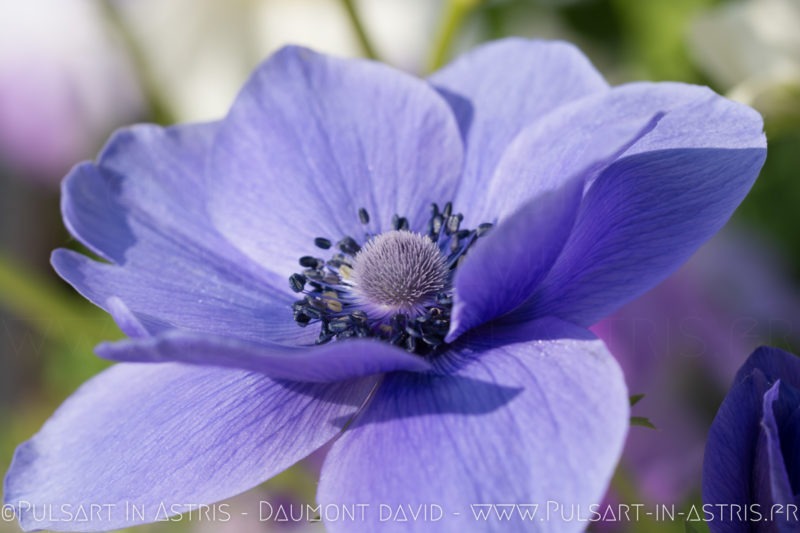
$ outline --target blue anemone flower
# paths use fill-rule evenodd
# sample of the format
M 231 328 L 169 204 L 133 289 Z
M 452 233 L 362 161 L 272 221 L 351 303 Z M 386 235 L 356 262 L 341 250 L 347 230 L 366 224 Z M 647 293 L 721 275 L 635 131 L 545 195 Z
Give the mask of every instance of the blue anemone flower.
M 719 410 L 710 429 L 706 446 L 703 469 L 703 491 L 704 513 L 712 533 L 739 533 L 794 532 L 800 528 L 800 456 L 800 358 L 776 348 L 761 347 L 752 354 L 737 373 L 734 383 Z
M 628 425 L 628 396 L 619 366 L 587 327 L 663 279 L 724 224 L 752 186 L 766 155 L 760 115 L 701 87 L 672 83 L 636 83 L 612 88 L 571 44 L 511 39 L 482 46 L 424 81 L 374 62 L 333 58 L 298 47 L 283 48 L 256 70 L 223 120 L 176 127 L 137 126 L 114 134 L 96 162 L 77 165 L 63 184 L 63 216 L 70 233 L 106 262 L 62 249 L 53 254 L 54 269 L 87 298 L 109 312 L 130 339 L 98 346 L 99 356 L 121 362 L 82 386 L 17 453 L 5 483 L 5 500 L 17 508 L 24 529 L 103 530 L 151 521 L 163 505 L 212 503 L 255 486 L 332 440 L 317 491 L 324 520 L 331 505 L 343 512 L 326 524 L 329 531 L 504 531 L 522 528 L 567 533 L 584 528 L 574 512 L 601 499 L 621 451 Z M 78 523 L 57 510 L 94 504 L 108 504 L 108 515 Z M 529 516 L 533 506 L 550 504 L 549 515 Z

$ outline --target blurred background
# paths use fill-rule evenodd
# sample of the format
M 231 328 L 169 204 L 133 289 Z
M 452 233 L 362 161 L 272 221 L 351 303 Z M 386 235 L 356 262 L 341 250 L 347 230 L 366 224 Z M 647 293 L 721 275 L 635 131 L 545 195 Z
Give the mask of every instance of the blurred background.
M 0 0 L 0 472 L 6 471 L 15 446 L 32 435 L 66 396 L 107 365 L 91 353 L 95 343 L 122 336 L 112 321 L 60 282 L 49 266 L 49 253 L 57 246 L 79 248 L 64 229 L 59 216 L 59 181 L 75 162 L 93 158 L 112 129 L 135 122 L 175 123 L 221 117 L 251 70 L 272 51 L 287 43 L 299 43 L 336 55 L 374 57 L 422 76 L 482 41 L 513 35 L 565 39 L 577 44 L 614 85 L 632 80 L 675 80 L 708 85 L 720 93 L 755 107 L 764 115 L 770 150 L 762 175 L 730 224 L 671 278 L 594 328 L 622 364 L 631 393 L 645 395 L 632 412 L 656 427 L 632 426 L 625 453 L 607 498 L 609 502 L 688 505 L 698 503 L 704 436 L 738 366 L 757 345 L 770 344 L 800 352 L 800 0 Z M 321 531 L 319 524 L 258 521 L 259 502 L 313 502 L 316 476 L 321 460 L 320 453 L 259 488 L 230 501 L 231 508 L 252 509 L 251 518 L 225 523 L 191 520 L 140 527 L 136 531 Z M 609 523 L 592 524 L 592 531 L 685 532 L 683 523 Z M 0 533 L 19 531 L 14 523 L 0 519 Z

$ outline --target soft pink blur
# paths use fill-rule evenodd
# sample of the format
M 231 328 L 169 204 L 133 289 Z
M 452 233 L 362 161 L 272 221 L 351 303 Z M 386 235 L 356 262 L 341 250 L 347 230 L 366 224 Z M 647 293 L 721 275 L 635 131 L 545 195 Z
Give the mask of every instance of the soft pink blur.
M 0 165 L 11 168 L 16 174 L 55 184 L 75 162 L 94 156 L 99 144 L 114 128 L 141 117 L 144 103 L 129 57 L 119 38 L 106 23 L 101 7 L 102 3 L 89 0 L 6 0 L 0 4 Z

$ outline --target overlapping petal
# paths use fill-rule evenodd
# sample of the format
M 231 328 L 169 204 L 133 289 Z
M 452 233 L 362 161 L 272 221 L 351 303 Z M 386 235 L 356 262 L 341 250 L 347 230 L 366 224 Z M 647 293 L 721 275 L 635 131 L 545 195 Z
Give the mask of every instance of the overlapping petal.
M 553 511 L 547 521 L 541 513 L 531 518 L 533 504 L 538 504 L 542 514 L 547 501 L 584 507 L 600 501 L 620 453 L 627 428 L 628 400 L 622 375 L 615 361 L 600 341 L 587 339 L 586 333 L 553 323 L 529 326 L 557 340 L 539 340 L 532 333 L 494 329 L 463 343 L 458 354 L 441 364 L 442 375 L 388 374 L 368 407 L 333 445 L 323 468 L 318 496 L 319 504 L 369 504 L 361 529 L 378 532 L 449 531 L 475 530 L 488 531 L 543 531 L 565 533 L 582 530 L 586 524 Z M 437 521 L 383 519 L 380 513 L 410 517 L 410 513 L 432 508 L 438 504 L 443 516 Z M 353 524 L 332 522 L 326 525 L 331 532 L 349 531 Z M 509 512 L 509 518 L 500 518 L 499 512 Z
M 783 455 L 781 436 L 781 427 L 791 415 L 800 405 L 800 394 L 797 390 L 787 387 L 782 387 L 778 379 L 763 396 L 762 402 L 761 437 L 757 444 L 756 493 L 756 500 L 768 507 L 774 504 L 786 505 L 794 504 L 794 496 Z
M 734 533 L 756 531 L 778 531 L 782 533 L 796 530 L 797 525 L 791 514 L 786 512 L 787 505 L 795 505 L 795 488 L 800 482 L 800 408 L 800 358 L 777 349 L 764 347 L 754 352 L 738 372 L 733 385 L 720 408 L 709 431 L 703 467 L 703 500 L 713 518 L 709 523 L 713 533 Z M 752 515 L 748 517 L 730 512 L 732 504 L 760 511 L 767 520 L 758 520 Z
M 500 162 L 490 195 L 490 200 L 500 218 L 500 224 L 487 236 L 476 244 L 458 270 L 454 283 L 455 298 L 449 342 L 468 329 L 511 311 L 529 298 L 555 262 L 572 231 L 585 186 L 632 145 L 649 133 L 663 116 L 658 114 L 610 123 L 589 123 L 578 113 L 566 114 L 552 114 L 522 132 L 507 150 Z M 550 147 L 553 138 L 561 139 L 556 147 Z M 526 197 L 532 198 L 519 207 L 519 200 Z
M 662 84 L 633 84 L 616 88 L 604 95 L 575 105 L 574 109 L 581 109 L 588 122 L 609 123 L 662 110 L 667 112 L 658 125 L 597 177 L 586 192 L 572 234 L 548 276 L 526 306 L 519 310 L 519 317 L 531 318 L 553 315 L 588 326 L 653 286 L 674 270 L 725 223 L 750 189 L 765 159 L 766 146 L 761 117 L 750 108 L 727 100 L 704 88 L 686 85 Z
M 111 298 L 117 298 L 124 303 L 128 311 L 150 335 L 177 328 L 232 337 L 255 342 L 280 342 L 288 344 L 311 344 L 315 336 L 311 331 L 298 328 L 292 319 L 291 309 L 292 297 L 288 289 L 281 291 L 265 281 L 260 283 L 242 281 L 225 273 L 225 264 L 219 264 L 211 257 L 206 258 L 176 255 L 157 256 L 152 260 L 168 264 L 150 269 L 129 266 L 123 267 L 96 262 L 83 255 L 67 250 L 56 250 L 52 257 L 53 268 L 85 297 L 99 306 L 111 312 L 116 320 L 120 316 L 108 304 Z
M 484 45 L 466 54 L 431 76 L 430 80 L 445 96 L 453 109 L 466 144 L 465 166 L 455 204 L 458 209 L 468 209 L 466 221 L 472 225 L 483 222 L 485 217 L 497 215 L 483 210 L 485 190 L 505 150 L 522 130 L 547 114 L 570 102 L 592 94 L 606 92 L 608 84 L 581 52 L 571 44 L 560 42 L 533 41 L 511 38 Z
M 256 373 L 170 364 L 147 365 L 119 364 L 91 380 L 67 400 L 35 436 L 18 449 L 5 482 L 5 502 L 17 508 L 23 529 L 54 529 L 68 531 L 106 531 L 154 521 L 191 509 L 182 506 L 212 503 L 251 488 L 309 454 L 338 433 L 342 424 L 360 405 L 375 382 L 370 379 L 329 384 L 284 385 Z M 92 504 L 105 506 L 89 520 L 69 515 L 93 509 Z
M 175 331 L 166 333 L 160 336 L 139 340 L 129 340 L 102 344 L 97 347 L 97 354 L 108 359 L 127 362 L 178 362 L 204 366 L 215 366 L 245 370 L 261 373 L 275 379 L 283 379 L 298 382 L 333 382 L 380 373 L 394 371 L 426 372 L 433 367 L 426 359 L 384 342 L 372 339 L 357 339 L 318 346 L 293 347 L 270 344 L 254 344 L 231 338 Z
M 167 128 L 138 126 L 118 131 L 105 147 L 96 164 L 85 163 L 74 168 L 63 183 L 62 209 L 65 223 L 72 234 L 93 251 L 114 264 L 102 264 L 63 250 L 54 252 L 53 263 L 56 271 L 94 303 L 106 309 L 109 297 L 118 295 L 152 332 L 165 327 L 179 327 L 221 333 L 225 331 L 250 339 L 271 338 L 280 334 L 271 321 L 264 327 L 265 317 L 274 315 L 269 310 L 280 307 L 282 317 L 290 300 L 285 276 L 278 276 L 259 267 L 224 240 L 214 228 L 205 209 L 204 176 L 206 155 L 210 148 L 217 124 L 203 124 Z
M 462 145 L 455 120 L 445 101 L 425 82 L 385 66 L 361 60 L 345 60 L 324 56 L 303 48 L 287 47 L 276 53 L 258 69 L 245 86 L 218 132 L 210 165 L 211 189 L 210 209 L 214 222 L 226 237 L 250 257 L 283 276 L 293 271 L 298 257 L 314 252 L 313 239 L 321 236 L 335 241 L 348 234 L 360 239 L 367 230 L 377 233 L 391 228 L 392 215 L 407 216 L 414 230 L 424 230 L 430 203 L 453 199 L 462 165 Z M 358 208 L 366 208 L 372 220 L 366 227 L 359 223 Z

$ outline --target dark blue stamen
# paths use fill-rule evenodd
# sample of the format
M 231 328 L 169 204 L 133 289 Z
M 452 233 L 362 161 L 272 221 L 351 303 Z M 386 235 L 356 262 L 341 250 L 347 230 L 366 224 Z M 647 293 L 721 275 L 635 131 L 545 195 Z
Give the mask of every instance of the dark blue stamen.
M 354 255 L 360 251 L 360 245 L 350 236 L 345 237 L 337 243 L 337 247 L 344 253 L 350 255 Z
M 306 277 L 301 274 L 294 273 L 289 279 L 291 289 L 295 292 L 300 292 L 304 289 L 306 281 Z
M 290 288 L 296 293 L 304 293 L 305 297 L 292 303 L 292 313 L 297 324 L 302 327 L 319 323 L 319 335 L 315 342 L 319 344 L 351 338 L 373 337 L 421 355 L 433 356 L 442 345 L 450 327 L 450 317 L 453 305 L 452 280 L 456 269 L 474 243 L 491 229 L 492 224 L 484 223 L 471 230 L 460 228 L 464 218 L 461 213 L 453 213 L 452 202 L 447 202 L 441 210 L 438 204 L 432 204 L 424 236 L 436 245 L 443 258 L 442 268 L 447 268 L 446 285 L 443 292 L 427 297 L 411 308 L 414 312 L 398 311 L 371 316 L 382 302 L 364 302 L 364 292 L 359 292 L 354 284 L 354 274 L 366 272 L 354 269 L 362 251 L 362 244 L 371 243 L 377 235 L 367 232 L 362 243 L 350 236 L 345 236 L 336 243 L 336 252 L 327 260 L 308 255 L 300 258 L 299 263 L 305 270 L 289 277 Z M 392 218 L 389 231 L 409 231 L 410 221 L 396 213 Z M 333 248 L 332 240 L 319 237 L 313 240 L 317 247 L 326 250 Z M 362 225 L 370 224 L 369 212 L 363 207 L 358 210 L 358 218 Z
M 325 238 L 319 237 L 314 239 L 314 244 L 318 247 L 326 250 L 330 248 L 332 244 L 330 240 L 329 240 Z
M 409 227 L 408 221 L 405 217 L 401 217 L 395 213 L 392 218 L 392 228 L 395 230 L 401 230 L 408 231 Z
M 324 261 L 311 256 L 302 256 L 299 261 L 300 266 L 307 268 L 317 268 L 325 263 Z

